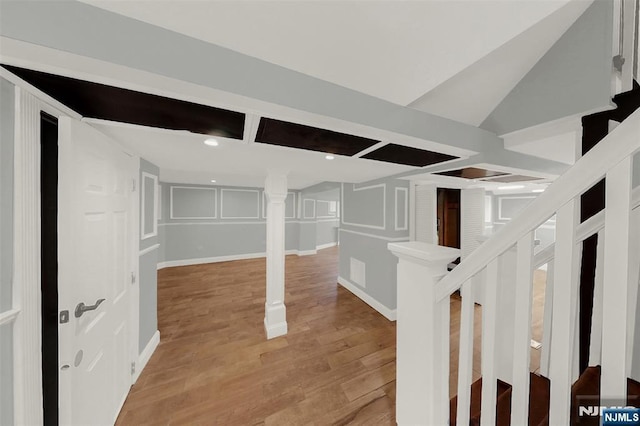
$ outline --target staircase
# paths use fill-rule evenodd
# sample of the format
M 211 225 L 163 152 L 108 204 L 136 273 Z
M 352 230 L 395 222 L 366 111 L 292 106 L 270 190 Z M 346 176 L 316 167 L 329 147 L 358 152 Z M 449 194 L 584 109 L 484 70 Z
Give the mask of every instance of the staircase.
M 640 110 L 636 110 L 528 206 L 526 212 L 509 223 L 449 273 L 445 266 L 458 255 L 457 250 L 415 242 L 389 244 L 389 248 L 398 258 L 397 420 L 399 424 L 425 425 L 468 424 L 491 425 L 542 425 L 599 424 L 597 418 L 578 417 L 579 407 L 590 394 L 597 402 L 640 405 L 633 397 L 639 394 L 640 384 L 630 379 L 633 359 L 640 359 L 632 350 L 639 345 L 636 319 L 640 265 L 640 188 L 632 189 L 633 156 L 640 151 Z M 588 368 L 579 374 L 579 289 L 582 243 L 593 235 L 598 235 L 595 265 L 593 308 L 591 325 Z M 549 266 L 540 376 L 529 372 L 530 353 L 533 270 L 544 264 Z M 482 379 L 472 384 L 474 312 L 473 283 L 481 274 L 486 285 L 482 316 L 482 343 L 480 349 Z M 449 366 L 449 297 L 458 290 L 462 299 L 458 365 Z M 580 197 L 604 178 L 605 182 L 605 209 L 580 222 Z M 556 243 L 534 256 L 533 251 L 535 230 L 555 214 Z M 513 286 L 515 291 L 513 317 L 506 316 L 496 308 L 506 286 Z M 450 369 L 457 370 L 458 395 L 449 402 L 448 389 Z M 515 282 L 503 282 L 501 272 L 506 265 L 515 268 Z M 506 340 L 504 329 L 512 331 Z

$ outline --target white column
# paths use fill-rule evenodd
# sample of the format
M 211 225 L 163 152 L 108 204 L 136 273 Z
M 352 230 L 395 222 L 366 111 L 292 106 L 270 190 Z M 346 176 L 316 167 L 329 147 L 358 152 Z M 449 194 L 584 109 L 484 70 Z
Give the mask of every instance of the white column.
M 265 193 L 267 200 L 266 260 L 266 296 L 264 324 L 268 340 L 269 339 L 287 334 L 286 309 L 284 302 L 285 292 L 284 288 L 285 282 L 285 201 L 287 194 L 287 179 L 285 174 L 275 173 L 269 173 L 265 183 Z
M 448 424 L 449 410 L 449 297 L 437 301 L 436 294 L 437 283 L 447 272 L 447 264 L 459 256 L 459 250 L 416 241 L 401 243 L 391 243 L 387 246 L 399 260 L 397 271 L 397 346 L 396 369 L 396 420 L 399 425 L 417 425 Z

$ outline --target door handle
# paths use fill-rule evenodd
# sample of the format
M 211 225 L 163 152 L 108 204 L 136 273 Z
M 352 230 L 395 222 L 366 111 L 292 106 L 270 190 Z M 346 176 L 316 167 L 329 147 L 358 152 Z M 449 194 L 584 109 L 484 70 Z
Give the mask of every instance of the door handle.
M 98 299 L 94 305 L 87 306 L 82 302 L 77 305 L 75 311 L 75 316 L 76 318 L 80 318 L 83 314 L 84 312 L 96 310 L 105 299 Z

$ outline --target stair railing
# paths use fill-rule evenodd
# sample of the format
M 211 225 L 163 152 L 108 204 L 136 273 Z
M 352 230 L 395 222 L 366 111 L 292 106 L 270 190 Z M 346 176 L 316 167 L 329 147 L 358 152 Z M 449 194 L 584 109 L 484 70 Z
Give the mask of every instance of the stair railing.
M 512 349 L 509 354 L 512 372 L 511 424 L 527 424 L 529 411 L 530 351 L 533 272 L 536 262 L 533 251 L 535 229 L 556 214 L 556 241 L 553 249 L 552 266 L 547 273 L 553 278 L 549 330 L 548 376 L 551 382 L 549 424 L 570 424 L 571 388 L 577 370 L 574 351 L 577 346 L 578 290 L 581 241 L 595 232 L 607 232 L 599 252 L 602 278 L 601 398 L 625 398 L 628 366 L 627 346 L 629 286 L 638 284 L 630 282 L 631 228 L 633 155 L 640 151 L 640 109 L 630 116 L 529 205 L 526 211 L 485 242 L 452 271 L 440 279 L 437 275 L 443 268 L 436 262 L 453 254 L 438 251 L 437 246 L 421 243 L 393 243 L 388 246 L 400 259 L 398 266 L 397 420 L 399 424 L 448 424 L 448 392 L 449 344 L 442 336 L 449 333 L 449 297 L 459 289 L 462 296 L 458 369 L 458 388 L 457 425 L 469 424 L 472 376 L 474 315 L 473 281 L 480 274 L 484 274 L 485 289 L 482 317 L 481 371 L 482 375 L 481 425 L 495 425 L 497 380 L 504 354 L 497 350 L 499 325 L 498 299 L 504 286 L 515 286 Z M 579 224 L 579 197 L 606 176 L 606 209 L 598 218 Z M 501 279 L 505 255 L 514 253 L 515 248 L 515 280 L 509 284 Z M 408 333 L 416 318 L 423 323 L 423 333 Z M 405 292 L 409 289 L 422 292 L 418 302 Z M 422 393 L 420 398 L 410 398 L 409 385 Z M 428 357 L 428 362 L 417 362 L 416 352 Z M 412 344 L 410 337 L 421 339 L 421 344 L 405 349 Z M 432 414 L 423 421 L 419 414 L 421 409 Z M 430 315 L 425 315 L 416 305 L 420 302 Z M 595 226 L 600 219 L 605 227 Z M 412 307 L 403 313 L 403 305 Z M 415 365 L 403 365 L 405 359 Z M 421 273 L 429 278 L 418 279 Z M 430 344 L 432 353 L 425 351 Z

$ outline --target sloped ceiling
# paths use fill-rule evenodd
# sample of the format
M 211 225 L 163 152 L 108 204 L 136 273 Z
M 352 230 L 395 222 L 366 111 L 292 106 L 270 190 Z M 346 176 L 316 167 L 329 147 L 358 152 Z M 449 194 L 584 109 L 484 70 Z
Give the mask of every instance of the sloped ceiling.
M 121 1 L 99 0 L 83 0 L 89 4 L 234 50 L 302 73 L 405 106 L 449 79 L 566 5 L 569 0 L 480 1 L 476 0 L 442 1 L 170 1 L 155 2 L 139 0 Z M 565 20 L 571 20 L 572 13 L 564 13 L 564 19 L 553 28 L 558 32 Z M 535 33 L 540 37 L 547 38 L 541 33 Z M 518 52 L 528 58 L 528 53 Z
M 490 53 L 414 101 L 409 106 L 419 110 L 476 126 L 479 126 L 518 83 L 534 66 L 564 33 L 589 6 L 592 1 L 571 1 L 538 23 L 497 48 Z

